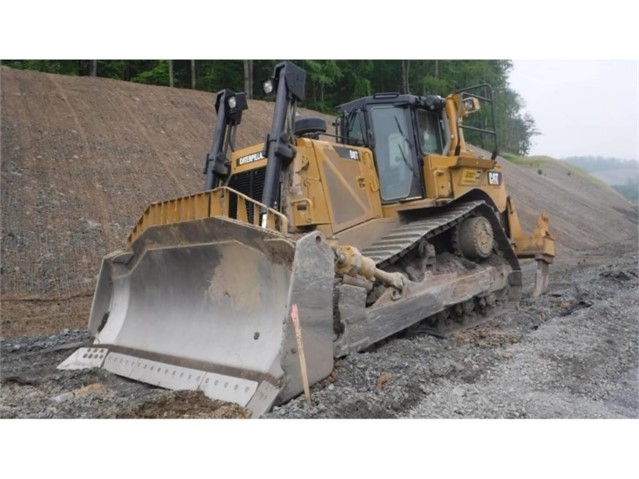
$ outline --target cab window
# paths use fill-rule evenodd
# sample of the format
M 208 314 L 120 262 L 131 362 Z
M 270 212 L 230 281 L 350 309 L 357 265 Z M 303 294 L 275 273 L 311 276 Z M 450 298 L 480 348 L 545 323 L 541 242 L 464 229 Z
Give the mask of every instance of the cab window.
M 365 126 L 362 112 L 359 109 L 349 114 L 346 120 L 347 127 L 346 130 L 346 143 L 355 146 L 365 146 Z
M 407 120 L 406 109 L 387 105 L 381 105 L 371 107 L 372 128 L 375 140 L 375 156 L 379 177 L 382 201 L 387 202 L 399 200 L 406 198 L 410 195 L 415 175 L 413 160 L 413 150 L 405 132 L 409 132 Z
M 432 154 L 442 154 L 443 150 L 442 132 L 437 113 L 428 111 L 423 109 L 417 109 L 418 137 L 419 138 L 421 151 L 423 155 Z

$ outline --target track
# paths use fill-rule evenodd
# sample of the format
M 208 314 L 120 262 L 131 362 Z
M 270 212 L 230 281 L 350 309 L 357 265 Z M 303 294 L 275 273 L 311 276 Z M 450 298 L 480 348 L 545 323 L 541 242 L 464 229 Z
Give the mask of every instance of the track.
M 427 240 L 455 226 L 471 213 L 471 211 L 484 202 L 469 202 L 446 208 L 421 220 L 413 221 L 403 224 L 391 233 L 379 239 L 363 251 L 364 255 L 368 256 L 376 262 L 378 268 L 384 268 L 406 254 L 413 248 L 417 246 L 422 239 Z
M 441 337 L 446 336 L 458 330 L 479 324 L 508 311 L 519 301 L 521 289 L 521 269 L 512 247 L 493 209 L 483 201 L 472 201 L 468 202 L 457 202 L 441 209 L 425 218 L 409 221 L 363 250 L 363 254 L 372 258 L 380 269 L 398 269 L 406 273 L 411 256 L 418 258 L 425 253 L 419 249 L 425 245 L 443 241 L 441 236 L 457 227 L 466 219 L 476 215 L 488 218 L 491 224 L 495 238 L 495 251 L 485 263 L 498 264 L 505 261 L 509 263 L 512 270 L 508 286 L 500 291 L 482 294 L 470 299 L 465 298 L 447 309 L 425 319 L 420 323 L 410 328 L 409 333 L 426 333 Z M 474 268 L 467 260 L 458 261 L 451 255 L 438 250 L 434 260 L 434 271 L 457 272 L 462 276 Z M 453 246 L 453 252 L 458 254 Z

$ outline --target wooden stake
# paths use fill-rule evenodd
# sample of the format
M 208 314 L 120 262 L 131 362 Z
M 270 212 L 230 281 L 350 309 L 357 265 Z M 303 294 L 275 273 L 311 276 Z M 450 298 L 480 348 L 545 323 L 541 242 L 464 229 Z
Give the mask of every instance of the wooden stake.
M 301 327 L 299 320 L 297 304 L 293 304 L 291 307 L 291 317 L 295 333 L 298 353 L 305 398 L 308 405 L 310 406 L 310 392 L 307 374 L 307 370 L 304 351 L 303 347 Z

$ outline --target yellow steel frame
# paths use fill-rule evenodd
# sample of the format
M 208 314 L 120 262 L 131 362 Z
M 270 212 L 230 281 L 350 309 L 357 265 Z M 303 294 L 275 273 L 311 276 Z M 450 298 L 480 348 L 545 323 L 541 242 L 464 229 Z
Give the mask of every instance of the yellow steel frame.
M 288 220 L 283 214 L 271 208 L 267 208 L 262 204 L 235 190 L 227 187 L 219 187 L 214 190 L 151 204 L 146 210 L 128 237 L 127 242 L 127 248 L 149 228 L 158 226 L 214 217 L 221 217 L 230 218 L 230 197 L 236 197 L 236 220 L 256 226 L 260 226 L 260 212 L 265 209 L 267 213 L 267 228 L 284 234 L 288 228 Z M 252 218 L 248 216 L 248 203 L 254 204 Z

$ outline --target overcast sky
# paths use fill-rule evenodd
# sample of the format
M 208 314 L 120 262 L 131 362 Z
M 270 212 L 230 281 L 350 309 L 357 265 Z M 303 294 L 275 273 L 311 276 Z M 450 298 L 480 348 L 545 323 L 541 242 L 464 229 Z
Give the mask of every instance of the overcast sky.
M 638 159 L 639 133 L 638 62 L 630 60 L 578 60 L 572 61 L 551 60 L 547 61 L 514 61 L 514 68 L 510 76 L 511 87 L 523 97 L 526 103 L 525 110 L 531 114 L 541 134 L 534 137 L 530 155 L 548 155 L 556 158 L 591 155 L 627 159 Z

